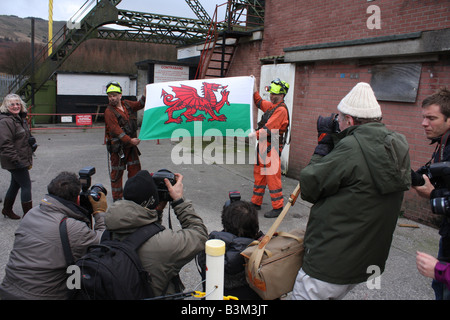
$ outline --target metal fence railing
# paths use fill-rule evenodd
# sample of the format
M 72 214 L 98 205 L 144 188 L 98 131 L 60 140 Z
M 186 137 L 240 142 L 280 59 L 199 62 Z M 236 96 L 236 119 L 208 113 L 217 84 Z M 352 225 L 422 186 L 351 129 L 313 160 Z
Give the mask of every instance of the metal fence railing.
M 3 74 L 0 74 L 0 104 L 8 93 L 8 89 L 12 82 L 13 84 L 15 77 L 14 75 Z
M 27 120 L 30 127 L 31 131 L 46 130 L 53 130 L 76 129 L 104 129 L 105 125 L 102 121 L 98 122 L 100 116 L 103 118 L 104 114 L 99 112 L 93 113 L 85 113 L 81 114 L 77 113 L 32 113 L 30 108 L 27 116 Z M 41 116 L 50 116 L 53 118 L 52 123 L 40 124 L 36 124 L 35 120 Z

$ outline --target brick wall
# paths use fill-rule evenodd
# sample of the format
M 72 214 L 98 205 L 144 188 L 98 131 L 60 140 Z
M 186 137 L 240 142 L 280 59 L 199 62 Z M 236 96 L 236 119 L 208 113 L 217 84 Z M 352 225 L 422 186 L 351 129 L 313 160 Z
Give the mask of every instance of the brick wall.
M 308 0 L 267 0 L 265 10 L 264 44 L 262 50 L 262 56 L 283 55 L 283 48 L 304 45 L 352 40 L 358 39 L 402 34 L 428 30 L 436 30 L 450 27 L 450 6 L 448 0 L 380 0 L 369 2 L 365 0 L 343 0 L 339 1 L 319 0 L 312 1 Z M 367 9 L 371 4 L 380 7 L 381 29 L 367 29 L 367 21 L 373 13 L 366 13 Z
M 296 70 L 296 82 L 294 102 L 292 138 L 296 141 L 302 141 L 302 149 L 297 151 L 297 159 L 292 159 L 294 163 L 299 164 L 293 167 L 303 167 L 308 163 L 302 159 L 313 152 L 316 142 L 315 138 L 311 140 L 312 132 L 316 134 L 316 123 L 318 115 L 328 115 L 332 112 L 337 112 L 336 106 L 339 102 L 351 89 L 358 82 L 371 82 L 371 66 L 359 66 L 354 62 L 324 62 L 308 64 L 298 64 Z M 443 57 L 439 63 L 423 63 L 416 103 L 405 103 L 380 101 L 383 113 L 383 122 L 392 130 L 398 131 L 406 136 L 411 146 L 410 151 L 412 167 L 418 168 L 429 160 L 434 149 L 425 137 L 421 124 L 422 119 L 421 112 L 421 101 L 439 88 L 445 86 L 450 87 L 450 57 Z M 293 168 L 292 174 L 295 176 L 300 171 Z
M 236 51 L 231 62 L 232 66 L 227 75 L 228 77 L 237 76 L 247 76 L 254 75 L 255 77 L 259 77 L 261 64 L 260 63 L 260 54 L 262 42 L 260 41 L 253 41 L 255 42 L 240 43 Z

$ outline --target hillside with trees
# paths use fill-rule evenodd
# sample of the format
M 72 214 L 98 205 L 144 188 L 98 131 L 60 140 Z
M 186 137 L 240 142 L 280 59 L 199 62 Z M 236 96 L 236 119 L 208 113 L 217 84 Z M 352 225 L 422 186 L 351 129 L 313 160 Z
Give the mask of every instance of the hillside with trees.
M 175 45 L 165 45 L 112 40 L 91 39 L 84 42 L 74 51 L 64 63 L 59 70 L 70 72 L 106 72 L 135 74 L 137 71 L 136 62 L 146 60 L 176 61 L 177 57 L 177 50 Z M 19 74 L 31 61 L 31 19 L 27 18 L 23 19 L 15 16 L 0 16 L 0 73 L 15 74 Z M 40 19 L 35 19 L 35 54 L 39 52 L 46 46 L 47 38 L 46 33 L 48 28 L 46 20 Z M 54 30 L 57 31 L 55 25 L 60 28 L 64 26 L 64 22 L 54 22 Z

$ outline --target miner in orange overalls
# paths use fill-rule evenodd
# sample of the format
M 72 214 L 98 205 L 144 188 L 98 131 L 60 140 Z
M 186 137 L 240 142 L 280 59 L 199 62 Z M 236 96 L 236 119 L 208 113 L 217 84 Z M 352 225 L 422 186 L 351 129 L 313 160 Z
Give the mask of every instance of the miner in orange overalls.
M 257 107 L 264 112 L 262 117 L 255 132 L 252 132 L 248 137 L 254 137 L 258 140 L 257 155 L 257 160 L 254 166 L 254 180 L 253 195 L 251 199 L 252 204 L 260 210 L 266 186 L 268 187 L 272 205 L 272 210 L 263 215 L 268 218 L 275 218 L 281 213 L 284 204 L 282 191 L 281 170 L 281 165 L 280 156 L 286 140 L 289 123 L 289 114 L 284 98 L 287 93 L 289 88 L 289 84 L 279 79 L 274 79 L 266 89 L 270 94 L 270 101 L 263 100 L 259 94 L 255 79 L 254 94 L 254 101 Z
M 118 82 L 109 82 L 106 87 L 106 91 L 108 96 L 109 104 L 104 113 L 105 119 L 105 136 L 107 148 L 110 155 L 110 176 L 113 201 L 123 199 L 122 179 L 124 170 L 127 169 L 129 178 L 135 175 L 141 168 L 139 157 L 140 153 L 137 146 L 141 142 L 137 137 L 137 111 L 141 109 L 145 106 L 145 95 L 138 101 L 122 100 L 122 88 Z

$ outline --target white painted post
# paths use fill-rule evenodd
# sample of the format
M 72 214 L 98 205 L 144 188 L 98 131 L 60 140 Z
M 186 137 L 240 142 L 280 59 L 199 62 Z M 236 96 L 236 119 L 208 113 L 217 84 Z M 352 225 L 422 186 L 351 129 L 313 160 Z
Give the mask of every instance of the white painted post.
M 206 262 L 206 287 L 205 294 L 206 292 L 205 300 L 223 300 L 224 282 L 224 265 L 225 243 L 224 241 L 217 239 L 208 240 L 205 244 Z

